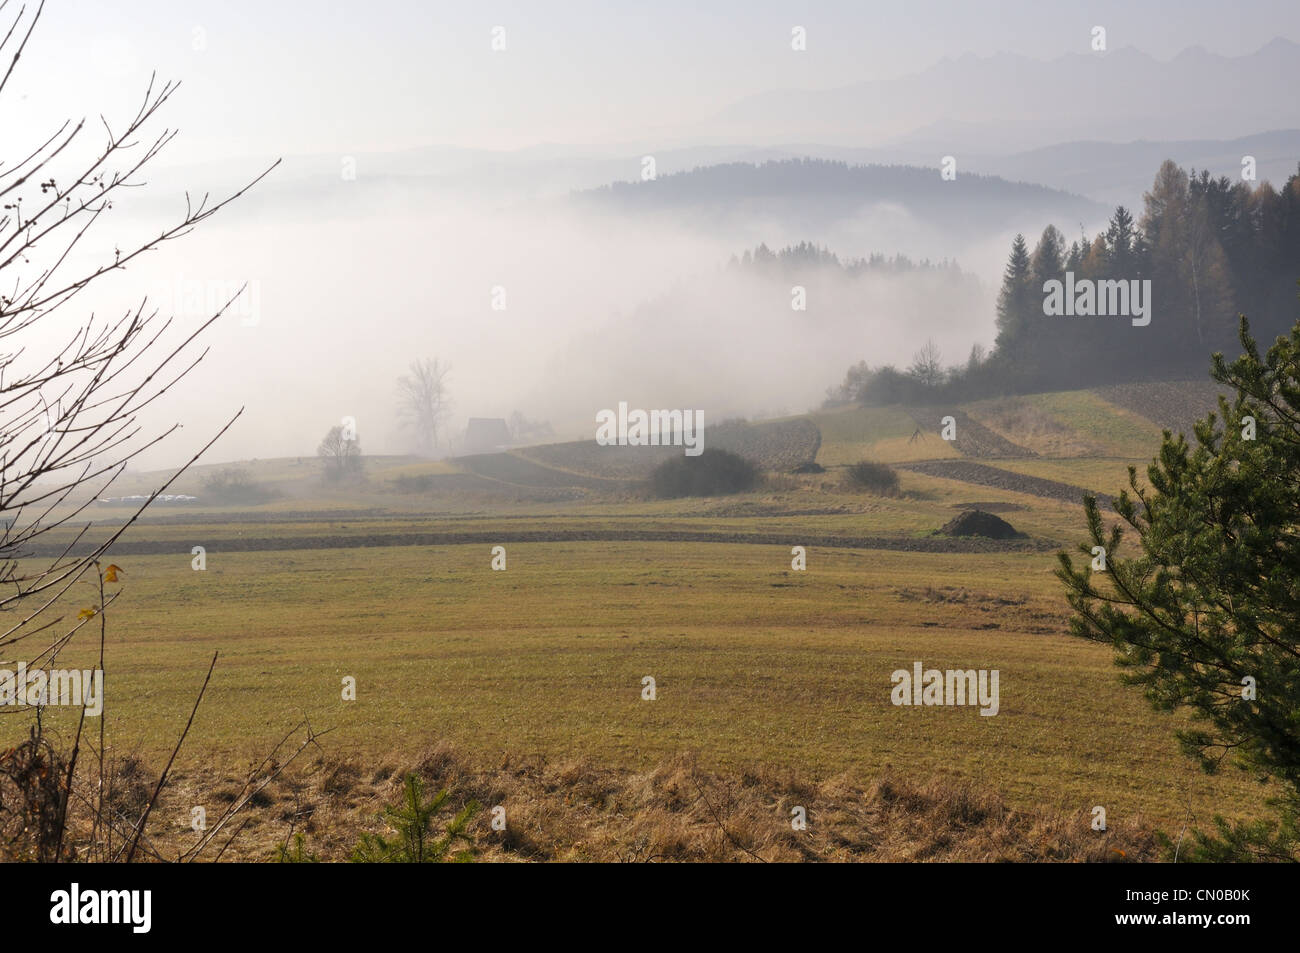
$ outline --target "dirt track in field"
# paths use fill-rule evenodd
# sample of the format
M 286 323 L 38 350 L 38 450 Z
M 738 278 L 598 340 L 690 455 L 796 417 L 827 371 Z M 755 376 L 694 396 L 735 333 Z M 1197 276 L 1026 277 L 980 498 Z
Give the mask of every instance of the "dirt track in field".
M 832 536 L 809 534 L 795 529 L 779 533 L 754 533 L 715 531 L 685 532 L 677 530 L 590 529 L 567 529 L 467 531 L 432 533 L 376 533 L 351 535 L 239 537 L 211 542 L 206 553 L 288 551 L 399 546 L 445 546 L 469 544 L 505 545 L 512 543 L 604 542 L 678 542 L 788 546 L 797 545 L 832 548 L 941 553 L 1016 552 L 1050 551 L 1059 548 L 1055 542 L 1035 539 L 999 541 L 975 538 L 884 536 Z M 188 544 L 156 540 L 122 540 L 112 546 L 112 556 L 189 554 Z M 47 545 L 29 547 L 23 555 L 47 559 L 62 553 L 62 547 Z
M 960 410 L 929 407 L 931 408 L 911 408 L 913 420 L 937 421 L 946 416 L 952 416 L 955 426 L 955 439 L 952 445 L 966 457 L 991 459 L 1002 458 L 1029 458 L 1038 456 L 1033 450 L 1013 443 Z
M 943 460 L 894 465 L 900 469 L 967 483 L 1022 493 L 1069 503 L 1081 504 L 1083 496 L 1092 492 L 1081 487 L 1057 481 L 1022 474 L 978 463 L 960 460 Z M 1111 496 L 1094 494 L 1103 507 L 1113 509 Z

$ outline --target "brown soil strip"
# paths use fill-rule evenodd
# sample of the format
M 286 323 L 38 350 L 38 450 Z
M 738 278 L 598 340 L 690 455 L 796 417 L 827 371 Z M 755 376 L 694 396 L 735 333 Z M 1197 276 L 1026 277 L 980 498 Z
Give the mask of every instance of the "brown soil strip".
M 1033 450 L 1013 443 L 960 410 L 929 407 L 911 411 L 914 420 L 927 422 L 937 429 L 939 421 L 945 416 L 953 416 L 955 423 L 954 447 L 965 456 L 979 458 L 1026 458 L 1038 456 Z
M 972 538 L 857 536 L 817 536 L 793 529 L 783 533 L 687 532 L 676 530 L 594 529 L 498 530 L 490 531 L 403 533 L 285 537 L 243 537 L 214 541 L 207 552 L 250 552 L 402 546 L 444 546 L 470 544 L 585 542 L 681 542 L 789 546 L 793 544 L 833 548 L 942 553 L 1009 552 L 1049 551 L 1060 547 L 1048 540 L 1020 540 L 998 541 Z M 121 540 L 112 547 L 113 556 L 157 555 L 188 551 L 188 544 L 156 540 Z M 50 558 L 63 551 L 56 545 L 29 546 L 20 556 Z
M 1057 481 L 1022 474 L 982 464 L 965 461 L 928 461 L 908 464 L 895 464 L 897 468 L 948 479 L 1027 494 L 1070 503 L 1081 504 L 1084 496 L 1093 493 L 1081 487 Z M 1097 500 L 1103 507 L 1113 509 L 1112 498 L 1104 494 L 1096 493 Z

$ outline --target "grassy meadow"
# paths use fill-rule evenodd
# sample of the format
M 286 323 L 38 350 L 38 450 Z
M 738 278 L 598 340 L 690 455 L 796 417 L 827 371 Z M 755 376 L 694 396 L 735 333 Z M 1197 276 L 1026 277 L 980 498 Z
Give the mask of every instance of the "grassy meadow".
M 1103 804 L 1111 820 L 1175 830 L 1191 819 L 1258 815 L 1265 792 L 1233 771 L 1207 778 L 1178 753 L 1173 733 L 1182 719 L 1152 712 L 1137 692 L 1119 682 L 1109 649 L 1069 637 L 1054 553 L 1083 539 L 1081 507 L 1030 493 L 901 470 L 901 494 L 882 498 L 845 489 L 837 464 L 897 451 L 902 430 L 884 422 L 888 408 L 821 413 L 823 473 L 772 477 L 764 488 L 735 497 L 658 501 L 635 493 L 568 500 L 481 500 L 398 491 L 395 476 L 425 473 L 457 479 L 455 461 L 426 465 L 404 458 L 373 459 L 364 486 L 331 489 L 302 474 L 314 461 L 260 461 L 241 464 L 256 480 L 285 488 L 282 497 L 255 507 L 153 508 L 110 556 L 122 569 L 106 619 L 107 738 L 112 755 L 163 765 L 185 723 L 214 651 L 217 667 L 178 760 L 176 777 L 193 803 L 217 796 L 304 718 L 321 734 L 319 750 L 366 775 L 446 745 L 476 770 L 530 758 L 544 765 L 577 762 L 625 774 L 652 773 L 682 757 L 721 776 L 772 770 L 814 786 L 838 777 L 865 786 L 884 776 L 975 784 L 1020 810 L 1078 812 Z M 999 469 L 1113 492 L 1155 446 L 1129 410 L 1110 423 L 1090 423 L 1101 399 L 1086 393 L 1073 402 L 1058 394 L 1025 403 L 1045 434 L 1122 456 L 998 459 Z M 916 661 L 928 668 L 998 669 L 1001 711 L 983 718 L 975 707 L 894 707 L 891 673 Z M 1002 549 L 921 551 L 936 529 L 973 503 L 1002 513 L 1026 538 Z M 99 651 L 98 616 L 59 654 L 60 667 L 94 667 Z M 83 579 L 59 612 L 98 605 L 97 583 Z M 1003 402 L 979 420 L 1004 435 L 1017 409 Z M 45 722 L 66 740 L 76 731 L 71 712 L 49 709 Z M 792 570 L 791 546 L 807 546 L 807 570 Z M 104 504 L 93 513 L 109 523 L 128 511 Z M 495 544 L 506 547 L 506 571 L 490 568 Z M 192 569 L 192 546 L 204 546 L 206 569 Z M 655 700 L 641 698 L 644 677 L 655 679 Z M 0 720 L 0 732 L 18 733 L 21 718 Z M 346 677 L 355 678 L 356 700 L 342 699 Z M 202 467 L 183 479 L 201 489 Z M 953 459 L 948 446 L 924 459 Z

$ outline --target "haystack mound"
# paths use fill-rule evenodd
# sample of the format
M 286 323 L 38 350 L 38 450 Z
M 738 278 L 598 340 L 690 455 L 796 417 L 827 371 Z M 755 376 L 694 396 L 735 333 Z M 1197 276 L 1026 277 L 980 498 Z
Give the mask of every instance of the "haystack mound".
M 1014 539 L 1022 535 L 1011 525 L 999 517 L 981 510 L 967 510 L 943 526 L 940 531 L 946 535 L 963 537 L 978 536 L 996 539 Z

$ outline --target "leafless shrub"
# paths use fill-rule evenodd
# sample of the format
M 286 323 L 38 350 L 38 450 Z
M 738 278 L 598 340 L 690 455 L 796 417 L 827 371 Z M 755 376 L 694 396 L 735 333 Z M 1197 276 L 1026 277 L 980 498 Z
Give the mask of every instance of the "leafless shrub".
M 98 252 L 91 249 L 118 202 L 143 183 L 142 173 L 176 135 L 176 130 L 146 131 L 179 86 L 151 78 L 135 114 L 122 125 L 67 120 L 44 139 L 23 145 L 6 136 L 2 146 L 16 151 L 0 158 L 0 661 L 23 660 L 29 670 L 49 667 L 85 626 L 99 627 L 99 671 L 104 669 L 107 610 L 122 591 L 104 592 L 120 570 L 103 558 L 151 502 L 232 425 L 238 413 L 182 468 L 154 491 L 124 523 L 96 537 L 93 523 L 80 524 L 84 510 L 120 476 L 127 463 L 180 427 L 146 434 L 138 414 L 167 395 L 203 359 L 194 342 L 234 303 L 238 293 L 195 327 L 176 327 L 144 298 L 113 316 L 77 318 L 71 311 L 101 279 L 197 227 L 271 172 L 273 164 L 236 193 L 216 202 L 185 195 L 183 211 L 157 235 L 137 243 L 103 241 Z M 70 751 L 61 751 L 43 728 L 40 702 L 17 710 L 31 720 L 29 740 L 0 754 L 0 858 L 126 860 L 156 854 L 146 833 L 147 820 L 167 780 L 170 760 L 145 798 L 139 764 L 108 759 L 102 714 L 89 732 L 85 704 Z M 43 1 L 32 10 L 0 0 L 0 100 L 4 95 L 44 11 Z M 97 596 L 72 619 L 64 610 L 74 586 L 88 582 Z

